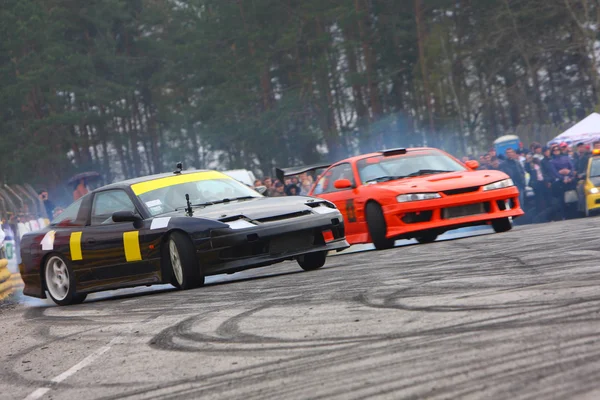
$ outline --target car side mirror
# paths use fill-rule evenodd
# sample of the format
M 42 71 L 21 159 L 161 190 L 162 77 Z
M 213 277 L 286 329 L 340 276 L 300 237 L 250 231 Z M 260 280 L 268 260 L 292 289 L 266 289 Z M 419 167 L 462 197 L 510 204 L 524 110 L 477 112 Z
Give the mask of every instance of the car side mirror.
M 348 179 L 339 179 L 334 182 L 334 187 L 337 189 L 344 189 L 351 188 L 352 186 L 352 182 Z
M 468 160 L 470 161 L 466 161 L 465 165 L 470 169 L 475 170 L 480 166 L 479 162 L 475 160 Z
M 253 189 L 258 192 L 260 194 L 264 194 L 267 190 L 267 188 L 268 187 L 260 185 L 262 186 L 258 186 Z
M 113 222 L 119 223 L 120 222 L 134 222 L 134 223 L 143 221 L 142 220 L 142 218 L 138 215 L 131 211 L 118 211 L 112 214 L 112 218 Z

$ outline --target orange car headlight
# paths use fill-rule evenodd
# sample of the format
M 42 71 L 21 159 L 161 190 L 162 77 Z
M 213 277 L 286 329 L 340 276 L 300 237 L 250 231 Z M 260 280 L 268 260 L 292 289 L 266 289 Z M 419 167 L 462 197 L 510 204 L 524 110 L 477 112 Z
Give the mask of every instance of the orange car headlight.
M 600 191 L 597 187 L 593 187 L 589 189 L 589 193 L 592 194 L 598 194 Z
M 506 179 L 489 184 L 484 186 L 483 189 L 485 191 L 500 189 L 509 187 L 514 186 L 514 182 L 509 178 L 510 179 Z
M 397 201 L 401 203 L 404 202 L 427 200 L 441 198 L 440 194 L 438 193 L 415 193 L 411 194 L 402 194 L 397 196 Z

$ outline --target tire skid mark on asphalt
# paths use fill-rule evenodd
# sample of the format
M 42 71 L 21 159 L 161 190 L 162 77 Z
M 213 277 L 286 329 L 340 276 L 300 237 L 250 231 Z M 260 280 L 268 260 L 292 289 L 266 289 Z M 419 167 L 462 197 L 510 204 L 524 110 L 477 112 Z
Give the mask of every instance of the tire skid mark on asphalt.
M 185 379 L 179 380 L 163 385 L 159 385 L 159 389 L 153 384 L 151 389 L 134 390 L 128 393 L 123 393 L 117 396 L 110 396 L 104 397 L 101 399 L 126 398 L 132 396 L 136 397 L 143 394 L 149 394 L 153 396 L 152 392 L 169 389 L 169 393 L 176 397 L 185 391 L 192 390 L 196 395 L 199 388 L 185 388 L 180 391 L 173 390 L 178 386 L 200 385 L 203 391 L 216 387 L 227 386 L 231 383 L 232 378 L 232 374 L 244 373 L 245 375 L 235 378 L 247 383 L 255 382 L 257 378 L 265 374 L 273 373 L 279 371 L 283 368 L 292 368 L 300 370 L 311 370 L 314 366 L 314 355 L 301 354 L 284 360 L 271 361 L 262 363 L 245 368 L 237 368 L 232 371 L 228 371 L 203 375 L 192 379 Z M 216 382 L 207 384 L 206 379 L 220 379 Z M 318 356 L 324 356 L 321 352 Z M 159 398 L 165 398 L 162 394 Z M 333 350 L 326 353 L 333 353 Z
M 128 397 L 131 396 L 137 396 L 147 394 L 151 396 L 144 396 L 143 398 L 177 398 L 181 398 L 181 394 L 193 394 L 194 396 L 198 396 L 211 389 L 215 389 L 209 382 L 207 387 L 206 379 L 210 379 L 212 376 L 205 375 L 205 376 L 196 377 L 194 380 L 185 380 L 173 382 L 173 385 L 167 385 L 152 389 L 151 391 L 155 396 L 148 392 L 141 390 L 137 390 L 123 395 Z M 232 382 L 230 381 L 235 379 L 236 383 L 238 378 L 230 375 L 229 379 L 221 383 L 224 385 Z M 383 347 L 385 348 L 381 350 L 381 354 L 389 354 L 390 350 L 387 345 Z M 181 386 L 186 385 L 200 386 L 202 387 L 197 387 L 177 389 L 177 386 Z M 272 371 L 264 371 L 258 373 L 258 375 L 264 374 L 269 376 Z M 514 357 L 522 359 L 522 355 L 515 353 Z M 257 376 L 244 377 L 247 379 L 253 380 Z M 307 386 L 307 382 L 303 381 L 302 386 L 306 388 Z M 277 394 L 282 395 L 281 390 L 278 390 Z M 322 359 L 318 364 L 322 367 Z M 235 373 L 237 371 L 230 371 L 229 374 Z M 245 396 L 245 398 L 252 398 L 252 396 Z M 335 361 L 348 361 L 339 359 Z M 281 365 L 282 369 L 286 367 L 285 365 Z M 376 353 L 371 355 L 377 356 L 379 354 Z M 114 398 L 112 397 L 105 397 L 105 399 Z M 350 359 L 356 359 L 353 355 Z M 219 390 L 220 395 L 224 393 Z M 119 398 L 125 398 L 127 397 L 119 396 Z M 393 362 L 390 366 L 396 365 Z M 197 382 L 198 381 L 204 382 L 202 384 Z M 296 389 L 291 388 L 292 392 Z M 468 368 L 468 365 L 463 365 L 467 368 Z M 413 380 L 411 385 L 415 383 Z M 311 388 L 309 384 L 307 388 Z M 314 366 L 314 363 L 309 365 Z M 286 386 L 287 389 L 290 386 Z M 308 390 L 307 393 L 311 393 Z M 448 394 L 447 390 L 445 393 Z M 403 345 L 402 347 L 407 347 Z M 169 396 L 164 396 L 168 394 Z
M 59 375 L 56 376 L 50 380 L 50 384 L 59 384 L 82 369 L 91 364 L 105 353 L 109 351 L 112 347 L 121 337 L 115 337 L 106 345 L 101 347 L 67 370 Z M 25 400 L 36 400 L 44 396 L 47 392 L 51 390 L 51 387 L 42 387 L 37 389 L 25 398 Z
M 561 351 L 573 353 L 556 360 L 527 361 L 540 353 L 553 355 L 556 342 L 535 332 L 549 332 L 542 327 L 555 327 L 551 332 L 561 337 L 569 335 L 570 327 L 584 321 L 597 323 L 598 297 L 588 293 L 600 274 L 586 271 L 591 283 L 575 282 L 568 287 L 580 286 L 585 293 L 576 293 L 574 299 L 561 298 L 552 301 L 520 299 L 509 301 L 500 306 L 493 296 L 499 293 L 550 289 L 561 279 L 554 273 L 567 266 L 554 266 L 548 257 L 539 257 L 532 264 L 531 247 L 534 241 L 522 240 L 509 255 L 515 255 L 530 268 L 520 268 L 518 261 L 500 254 L 491 256 L 490 251 L 501 253 L 501 245 L 486 241 L 462 260 L 476 264 L 478 269 L 461 266 L 456 258 L 443 262 L 457 253 L 448 246 L 436 243 L 437 253 L 429 255 L 434 266 L 439 260 L 446 265 L 411 273 L 410 268 L 419 266 L 416 247 L 400 257 L 397 251 L 385 252 L 378 261 L 379 280 L 366 275 L 361 281 L 328 282 L 306 288 L 308 282 L 300 276 L 297 290 L 303 293 L 306 307 L 315 299 L 333 299 L 355 307 L 361 293 L 366 301 L 387 305 L 391 313 L 397 304 L 410 310 L 396 310 L 402 312 L 436 314 L 455 314 L 461 311 L 474 315 L 472 320 L 451 324 L 444 320 L 437 322 L 443 326 L 426 329 L 399 330 L 395 335 L 377 334 L 372 338 L 338 347 L 326 345 L 311 352 L 289 353 L 286 358 L 165 383 L 147 385 L 147 389 L 128 390 L 113 398 L 128 396 L 148 398 L 191 398 L 230 393 L 236 389 L 247 389 L 244 398 L 256 398 L 309 396 L 313 398 L 352 398 L 410 392 L 415 397 L 442 398 L 474 395 L 479 398 L 485 389 L 483 382 L 498 396 L 506 395 L 518 385 L 532 385 L 539 390 L 539 376 L 549 379 L 564 374 L 565 369 L 577 372 L 583 381 L 580 387 L 551 385 L 542 392 L 549 398 L 569 397 L 574 394 L 589 392 L 597 382 L 597 374 L 584 370 L 600 361 L 597 350 L 590 351 L 585 345 L 597 341 L 595 333 L 561 341 Z M 176 312 L 197 314 L 161 331 L 156 337 L 174 327 L 168 334 L 194 348 L 193 338 L 224 346 L 215 350 L 227 356 L 227 351 L 242 343 L 261 351 L 260 344 L 276 344 L 289 339 L 258 335 L 241 329 L 244 320 L 256 319 L 259 313 L 277 317 L 270 309 L 276 307 L 298 307 L 299 301 L 272 301 L 271 296 L 286 285 L 277 284 L 277 290 L 261 290 L 248 296 L 234 297 L 235 304 L 224 304 L 210 299 L 215 293 L 180 296 L 193 303 L 207 301 L 202 307 L 180 307 Z M 247 308 L 219 325 L 210 335 L 193 331 L 194 326 L 206 321 L 202 316 L 211 312 L 218 313 L 227 307 L 239 307 L 243 302 Z M 472 355 L 493 346 L 501 346 L 526 337 L 541 344 L 519 351 L 504 350 L 490 360 Z M 412 287 L 370 293 L 366 288 L 399 274 L 412 281 Z M 469 298 L 484 297 L 474 304 L 444 304 L 429 306 L 412 303 L 426 301 L 440 303 L 434 296 L 439 293 L 454 302 L 466 292 Z M 482 282 L 463 284 L 460 280 L 483 275 L 496 283 L 495 290 Z M 420 361 L 418 369 L 398 373 L 399 357 L 408 362 Z M 368 367 L 360 362 L 365 353 L 378 371 L 390 371 L 380 376 L 370 376 Z M 436 369 L 434 360 L 449 354 L 456 355 L 457 361 L 445 364 L 443 369 Z M 273 388 L 263 383 L 297 375 L 303 378 Z M 359 256 L 350 268 L 371 263 L 372 254 Z M 320 387 L 322 376 L 336 377 L 326 390 Z M 109 301 L 95 304 L 107 312 L 118 305 Z M 398 269 L 398 258 L 409 259 L 409 267 Z M 343 292 L 327 293 L 341 282 L 345 285 Z M 110 318 L 101 315 L 96 321 L 99 325 L 112 322 Z M 170 303 L 178 297 L 169 293 L 161 299 Z M 441 383 L 432 389 L 436 381 L 450 379 L 454 384 Z M 365 385 L 359 378 L 363 373 L 370 380 Z M 501 267 L 493 266 L 498 260 L 508 264 Z M 354 369 L 362 374 L 343 374 Z M 210 354 L 209 350 L 200 348 L 195 351 Z M 214 285 L 218 297 L 222 286 Z M 324 274 L 339 267 L 320 270 Z M 522 280 L 517 288 L 510 282 Z M 154 298 L 149 306 L 162 301 Z M 505 278 L 509 280 L 506 286 L 500 285 Z M 542 280 L 536 277 L 541 272 L 545 273 Z M 493 315 L 504 310 L 509 314 Z M 342 335 L 333 335 L 334 342 Z M 329 368 L 338 372 L 327 374 Z M 484 341 L 479 337 L 488 332 Z M 470 247 L 475 240 L 467 240 Z M 551 245 L 561 243 L 559 238 Z M 278 354 L 269 350 L 269 356 Z M 336 279 L 329 273 L 328 279 Z
M 190 394 L 188 393 L 193 393 L 196 395 L 200 393 L 200 392 L 192 390 L 194 389 L 189 389 L 189 390 L 183 392 L 179 391 L 173 392 L 172 393 L 178 396 L 184 393 L 184 392 Z M 205 376 L 201 378 L 203 380 L 210 377 L 207 376 Z M 186 379 L 185 383 L 191 383 L 191 381 L 187 381 Z M 517 357 L 521 357 L 521 355 L 516 355 Z M 135 393 L 139 394 L 142 392 L 137 392 Z M 387 350 L 384 351 L 387 353 Z M 181 384 L 185 384 L 183 383 L 178 383 Z M 191 390 L 192 392 L 188 391 Z M 247 396 L 246 398 L 248 398 Z M 205 389 L 206 391 L 206 388 Z
M 416 382 L 415 379 L 421 376 L 420 372 L 416 372 L 414 376 L 411 377 L 409 386 L 401 386 L 403 387 L 396 386 L 394 390 L 407 388 L 411 385 L 418 383 L 418 378 Z M 527 357 L 520 353 L 515 353 L 510 357 L 513 359 L 505 361 L 505 363 L 508 361 L 520 360 Z M 451 374 L 446 374 L 437 378 L 448 378 L 458 374 L 462 374 L 462 371 L 458 371 Z M 383 351 L 385 354 L 389 354 L 389 352 L 393 352 L 394 349 L 387 346 Z M 389 381 L 383 381 L 381 380 L 376 383 L 378 383 L 377 387 L 386 382 L 395 382 L 397 379 L 393 379 Z M 313 398 L 329 398 L 332 393 L 327 393 L 329 394 L 323 396 L 317 397 L 310 397 Z M 443 398 L 448 398 L 449 393 L 447 389 L 443 393 Z M 370 352 L 370 357 L 378 356 L 377 352 Z M 393 360 L 389 365 L 389 367 L 393 367 L 397 363 Z M 464 364 L 463 366 L 466 368 L 471 368 L 471 364 Z M 386 364 L 377 363 L 382 367 L 386 370 Z M 345 389 L 340 393 L 345 393 L 346 396 L 349 390 Z M 406 350 L 406 346 L 403 345 L 401 350 Z M 579 359 L 579 355 L 575 355 L 575 359 Z M 432 379 L 428 379 L 421 382 L 426 382 Z M 439 349 L 442 351 L 446 351 L 446 349 Z M 454 396 L 450 396 L 450 398 L 454 398 Z M 492 373 L 496 375 L 496 372 Z M 491 374 L 490 377 L 494 377 Z M 345 386 L 337 384 L 339 386 Z M 279 391 L 278 394 L 282 394 Z M 510 370 L 511 368 L 507 369 Z
M 48 347 L 51 345 L 66 341 L 76 336 L 94 331 L 97 328 L 93 328 L 81 331 L 59 337 L 56 337 L 41 343 L 33 345 L 21 350 L 18 354 L 8 355 L 7 361 L 15 363 L 18 359 L 23 359 L 30 355 L 37 350 L 43 347 Z M 29 385 L 33 384 L 40 385 L 47 384 L 48 380 L 46 379 L 29 379 L 24 377 L 13 368 L 11 371 L 6 372 L 11 381 L 23 383 Z M 49 330 L 49 327 L 44 327 L 39 330 Z
M 141 395 L 148 394 L 144 398 L 177 398 L 184 393 L 193 393 L 196 399 L 203 392 L 214 389 L 226 388 L 228 391 L 234 378 L 236 382 L 236 386 L 241 386 L 251 384 L 256 382 L 258 378 L 276 373 L 282 370 L 302 372 L 314 369 L 315 361 L 315 356 L 319 356 L 319 363 L 323 362 L 323 353 L 313 355 L 305 355 L 294 356 L 284 360 L 280 360 L 263 363 L 246 368 L 238 368 L 234 370 L 198 376 L 192 379 L 182 379 L 159 386 L 158 389 L 155 384 L 149 389 L 136 390 L 115 396 L 108 396 L 100 399 L 125 399 L 132 396 L 137 398 Z M 337 362 L 346 362 L 356 357 L 344 356 L 328 356 L 335 357 Z M 164 390 L 168 390 L 169 396 L 155 393 Z M 212 383 L 207 383 L 205 379 L 217 379 L 217 381 Z M 244 375 L 237 377 L 231 376 L 240 373 Z M 177 386 L 186 386 L 182 389 L 176 389 Z M 326 353 L 333 353 L 336 351 L 333 350 Z M 248 398 L 245 394 L 244 398 Z
M 67 326 L 76 321 L 85 325 L 95 325 L 95 327 L 63 336 L 54 336 L 50 334 L 50 326 L 44 325 L 37 329 L 36 336 L 41 337 L 47 341 L 29 347 L 23 350 L 18 354 L 9 357 L 10 362 L 15 360 L 24 358 L 42 347 L 48 347 L 52 344 L 63 342 L 76 336 L 101 330 L 101 328 L 106 326 L 106 321 L 100 320 L 93 320 L 76 316 L 58 317 L 45 315 L 47 311 L 58 309 L 55 307 L 29 308 L 25 313 L 25 320 L 31 320 L 42 321 L 45 323 L 60 322 L 60 326 Z M 31 393 L 26 399 L 37 399 L 42 397 L 50 390 L 60 382 L 62 388 L 71 387 L 63 381 L 91 363 L 111 348 L 113 344 L 122 339 L 128 333 L 123 333 L 112 339 L 107 345 L 105 345 L 66 371 L 49 380 L 45 379 L 31 379 L 25 378 L 13 368 L 9 373 L 15 381 L 25 383 L 29 385 L 34 384 L 42 386 Z M 166 312 L 164 308 L 157 311 L 161 313 L 151 313 L 139 323 L 147 323 L 159 317 Z M 87 341 L 91 344 L 96 344 L 100 339 L 96 335 Z M 71 306 L 71 310 L 77 307 L 85 311 L 87 305 Z M 94 385 L 100 387 L 115 386 L 111 384 Z M 114 319 L 114 316 L 108 312 L 104 315 Z M 131 323 L 118 323 L 114 325 L 131 325 Z M 127 331 L 132 331 L 132 327 Z M 101 353 L 96 355 L 97 351 Z M 79 343 L 83 343 L 80 339 Z
M 187 352 L 223 352 L 239 354 L 243 352 L 261 352 L 267 350 L 300 350 L 304 351 L 320 347 L 346 345 L 376 338 L 376 335 L 344 336 L 325 339 L 285 339 L 240 333 L 237 324 L 241 318 L 245 318 L 261 310 L 270 308 L 265 305 L 242 313 L 229 319 L 220 325 L 215 332 L 214 336 L 192 331 L 193 327 L 206 320 L 206 316 L 191 317 L 162 331 L 149 342 L 150 347 L 160 350 L 165 350 Z M 251 346 L 256 344 L 260 344 L 255 349 Z M 218 347 L 219 343 L 225 345 Z M 277 306 L 282 305 L 277 302 Z M 237 347 L 231 345 L 241 345 Z

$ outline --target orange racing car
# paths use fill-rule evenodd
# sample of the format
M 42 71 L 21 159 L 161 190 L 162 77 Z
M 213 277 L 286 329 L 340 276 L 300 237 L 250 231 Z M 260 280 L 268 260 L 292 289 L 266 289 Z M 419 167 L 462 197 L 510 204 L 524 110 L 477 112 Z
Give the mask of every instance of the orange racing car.
M 346 238 L 350 244 L 373 243 L 377 249 L 392 248 L 395 240 L 415 238 L 419 243 L 433 242 L 441 233 L 462 227 L 491 224 L 495 232 L 505 232 L 512 228 L 511 219 L 524 214 L 519 203 L 519 191 L 505 172 L 494 170 L 477 170 L 478 164 L 475 160 L 464 164 L 445 152 L 432 148 L 400 148 L 347 158 L 332 165 L 315 165 L 307 167 L 277 169 L 276 173 L 279 179 L 325 168 L 310 190 L 309 195 L 323 198 L 335 204 L 345 217 Z

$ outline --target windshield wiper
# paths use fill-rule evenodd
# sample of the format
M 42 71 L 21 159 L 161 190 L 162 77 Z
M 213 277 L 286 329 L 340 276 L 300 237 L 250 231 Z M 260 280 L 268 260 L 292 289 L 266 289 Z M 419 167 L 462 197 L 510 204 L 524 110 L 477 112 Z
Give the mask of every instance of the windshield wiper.
M 405 176 L 408 177 L 412 177 L 430 174 L 444 173 L 451 172 L 455 172 L 453 171 L 444 170 L 426 169 L 422 169 L 420 170 L 415 172 Z
M 202 207 L 219 204 L 226 203 L 228 203 L 232 201 L 244 200 L 253 199 L 257 197 L 255 196 L 242 196 L 240 197 L 230 198 L 226 198 L 219 200 L 209 202 L 194 204 L 193 203 L 192 207 Z
M 366 181 L 365 183 L 376 182 L 385 182 L 387 181 L 401 179 L 405 177 L 403 176 L 383 176 L 375 178 Z
M 371 179 L 366 181 L 366 183 L 375 182 L 384 182 L 388 181 L 401 179 L 413 177 L 430 174 L 444 173 L 451 172 L 456 172 L 454 171 L 443 170 L 427 169 L 423 169 L 404 176 L 383 176 Z

